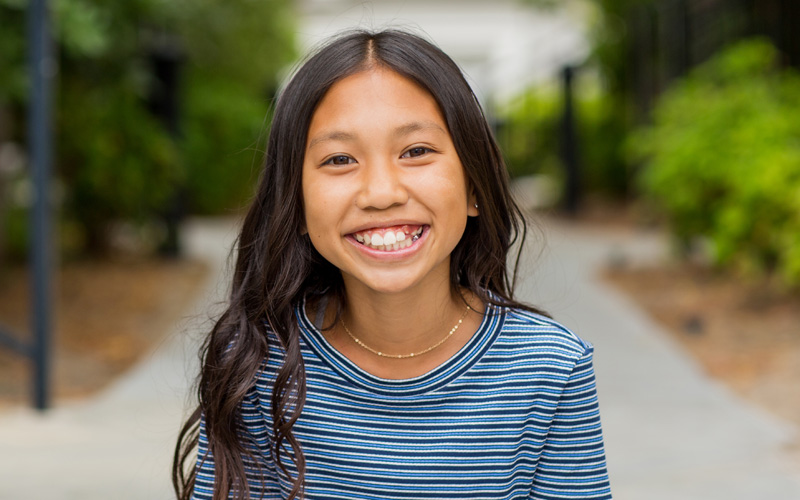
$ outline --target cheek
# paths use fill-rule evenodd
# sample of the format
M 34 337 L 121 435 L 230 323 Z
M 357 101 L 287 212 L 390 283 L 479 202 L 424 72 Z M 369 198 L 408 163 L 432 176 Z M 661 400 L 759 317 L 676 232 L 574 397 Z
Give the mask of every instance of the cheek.
M 308 217 L 313 213 L 329 217 L 339 214 L 351 204 L 355 193 L 355 184 L 350 177 L 339 175 L 327 175 L 316 172 L 304 174 L 303 179 L 302 191 Z
M 320 209 L 320 204 L 318 200 L 310 200 L 306 197 L 305 214 L 305 222 L 306 228 L 312 238 L 312 241 L 320 237 L 321 228 L 329 224 L 324 220 L 325 210 Z
M 306 223 L 310 225 L 321 222 L 325 223 L 327 219 L 331 219 L 336 209 L 331 200 L 324 192 L 310 190 L 304 193 L 304 199 L 306 210 Z
M 310 231 L 319 224 L 319 217 L 325 212 L 320 207 L 326 203 L 322 197 L 320 187 L 313 174 L 308 174 L 306 169 L 304 169 L 302 180 L 302 192 L 305 220 L 306 228 Z
M 466 205 L 466 201 L 468 196 L 468 187 L 463 169 L 458 164 L 457 169 L 455 166 L 442 172 L 438 172 L 420 184 L 432 191 L 429 191 L 444 203 L 445 199 L 448 203 L 457 203 Z
M 345 194 L 334 189 L 336 184 L 324 179 L 315 179 L 313 175 L 304 179 L 303 192 L 305 215 L 305 225 L 312 243 L 321 254 L 325 255 L 325 247 L 333 239 L 338 238 L 344 211 L 346 207 Z

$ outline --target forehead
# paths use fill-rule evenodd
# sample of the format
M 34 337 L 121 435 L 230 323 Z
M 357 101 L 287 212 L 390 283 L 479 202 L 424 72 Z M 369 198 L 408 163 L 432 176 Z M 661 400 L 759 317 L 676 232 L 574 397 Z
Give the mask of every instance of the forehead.
M 399 124 L 414 122 L 431 122 L 447 131 L 444 118 L 434 97 L 417 83 L 389 69 L 377 67 L 365 70 L 349 76 L 335 83 L 323 97 L 313 115 L 309 131 L 309 140 L 313 140 L 314 134 L 330 132 L 332 130 L 363 130 L 377 131 L 385 127 L 395 127 Z

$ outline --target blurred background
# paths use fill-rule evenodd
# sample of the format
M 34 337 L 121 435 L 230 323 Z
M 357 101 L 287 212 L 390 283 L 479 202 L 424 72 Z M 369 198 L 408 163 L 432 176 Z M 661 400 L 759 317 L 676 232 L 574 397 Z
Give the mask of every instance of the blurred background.
M 256 184 L 273 100 L 298 59 L 333 34 L 352 27 L 408 29 L 432 39 L 459 63 L 482 103 L 506 157 L 515 196 L 536 223 L 530 254 L 523 263 L 520 296 L 545 308 L 598 346 L 597 371 L 606 427 L 612 484 L 619 498 L 800 498 L 800 31 L 800 3 L 783 0 L 196 0 L 53 0 L 47 3 L 52 57 L 34 65 L 51 85 L 51 166 L 46 197 L 36 196 L 35 151 L 31 107 L 40 98 L 30 64 L 31 32 L 38 15 L 30 0 L 0 0 L 0 449 L 14 450 L 4 468 L 11 478 L 30 477 L 59 466 L 75 446 L 88 450 L 81 459 L 104 479 L 64 471 L 47 498 L 98 498 L 103 485 L 128 492 L 119 498 L 168 498 L 167 463 L 195 371 L 195 347 L 224 294 L 227 251 Z M 43 498 L 29 492 L 0 477 L 0 499 Z M 51 217 L 45 241 L 35 239 L 37 198 Z M 121 448 L 134 450 L 124 462 L 107 461 Z M 43 267 L 34 265 L 34 249 L 44 241 Z M 749 457 L 757 457 L 762 468 L 752 472 Z

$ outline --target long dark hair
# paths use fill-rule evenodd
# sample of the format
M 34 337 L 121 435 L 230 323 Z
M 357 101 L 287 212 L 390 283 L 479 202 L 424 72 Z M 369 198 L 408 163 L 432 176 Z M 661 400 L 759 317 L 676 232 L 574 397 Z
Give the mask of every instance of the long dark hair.
M 510 196 L 507 172 L 498 147 L 477 100 L 457 65 L 437 47 L 416 35 L 390 29 L 381 32 L 357 31 L 335 38 L 304 62 L 278 98 L 270 131 L 262 175 L 255 198 L 247 214 L 236 246 L 237 256 L 228 308 L 215 324 L 204 346 L 198 390 L 199 405 L 181 430 L 173 466 L 173 483 L 179 499 L 190 499 L 196 472 L 191 466 L 198 442 L 200 420 L 202 416 L 215 471 L 214 500 L 226 498 L 232 490 L 238 498 L 248 498 L 249 491 L 243 462 L 250 454 L 239 438 L 242 422 L 239 407 L 268 355 L 267 327 L 276 333 L 286 358 L 275 379 L 272 400 L 274 450 L 270 450 L 280 472 L 291 477 L 280 455 L 291 456 L 298 471 L 289 499 L 302 497 L 305 465 L 303 453 L 291 430 L 303 407 L 307 387 L 294 308 L 303 297 L 327 293 L 336 300 L 341 311 L 344 295 L 340 272 L 316 252 L 307 235 L 303 235 L 304 220 L 301 173 L 308 130 L 315 108 L 332 85 L 346 77 L 372 67 L 388 68 L 418 84 L 432 95 L 439 106 L 480 209 L 480 217 L 469 217 L 463 237 L 451 255 L 450 281 L 452 289 L 467 288 L 486 303 L 532 309 L 512 299 L 517 266 L 507 267 L 507 255 L 516 238 L 524 240 L 526 229 L 524 218 Z

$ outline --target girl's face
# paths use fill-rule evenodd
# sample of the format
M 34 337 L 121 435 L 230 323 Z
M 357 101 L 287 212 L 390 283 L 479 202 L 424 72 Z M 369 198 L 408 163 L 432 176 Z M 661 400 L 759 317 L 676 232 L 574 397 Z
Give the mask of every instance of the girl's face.
M 437 104 L 431 95 L 411 81 L 388 69 L 376 68 L 363 71 L 337 82 L 323 98 L 312 118 L 306 144 L 302 182 L 306 229 L 317 251 L 341 271 L 349 294 L 358 289 L 386 293 L 408 291 L 423 292 L 429 287 L 449 287 L 450 254 L 461 238 L 469 215 L 476 216 L 477 210 L 460 161 Z

